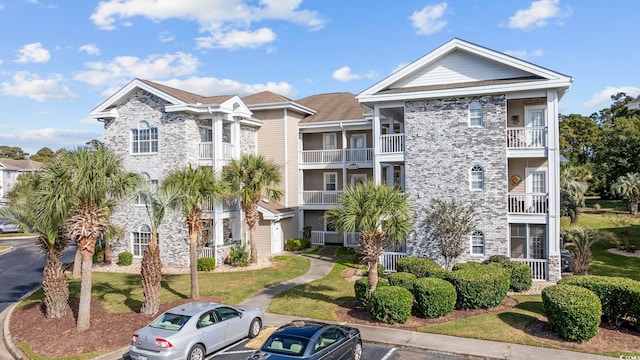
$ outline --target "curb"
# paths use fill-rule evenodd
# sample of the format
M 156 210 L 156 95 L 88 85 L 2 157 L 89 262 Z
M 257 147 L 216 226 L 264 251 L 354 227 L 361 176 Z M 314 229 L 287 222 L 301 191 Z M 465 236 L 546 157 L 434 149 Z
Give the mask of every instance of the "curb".
M 23 356 L 22 351 L 17 348 L 12 342 L 9 324 L 14 309 L 17 305 L 17 303 L 13 303 L 10 307 L 3 312 L 1 316 L 4 316 L 3 328 L 4 340 L 3 339 L 5 346 L 12 357 L 17 360 L 22 360 L 27 358 Z

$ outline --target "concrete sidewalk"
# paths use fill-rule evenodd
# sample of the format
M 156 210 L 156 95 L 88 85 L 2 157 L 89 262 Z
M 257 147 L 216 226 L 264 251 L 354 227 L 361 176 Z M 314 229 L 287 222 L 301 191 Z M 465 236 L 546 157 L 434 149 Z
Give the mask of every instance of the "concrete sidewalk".
M 555 359 L 582 360 L 615 359 L 608 357 L 577 352 L 506 343 L 408 331 L 388 328 L 355 324 L 346 324 L 358 328 L 361 332 L 363 341 L 397 347 L 404 347 L 428 350 L 449 354 L 465 355 L 472 358 L 481 359 L 501 359 L 524 360 L 542 359 L 549 360 Z M 264 289 L 240 305 L 253 306 L 267 309 L 275 297 L 282 292 L 289 289 L 315 280 L 326 276 L 331 270 L 335 262 L 334 252 L 335 248 L 325 247 L 319 256 L 311 256 L 311 268 L 306 274 L 278 285 Z M 275 327 L 302 317 L 265 313 L 264 326 Z M 93 360 L 119 360 L 128 353 L 128 346 L 107 354 L 101 355 Z M 11 360 L 20 358 L 4 357 L 4 344 L 0 344 L 0 360 Z M 5 324 L 4 328 L 8 330 L 8 321 L 4 321 L 7 311 L 0 315 L 0 320 Z

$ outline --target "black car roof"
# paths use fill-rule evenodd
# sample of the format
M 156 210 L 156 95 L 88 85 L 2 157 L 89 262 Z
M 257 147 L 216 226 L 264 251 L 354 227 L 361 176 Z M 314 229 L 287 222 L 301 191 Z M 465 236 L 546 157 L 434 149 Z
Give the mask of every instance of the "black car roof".
M 283 325 L 275 332 L 281 334 L 293 335 L 307 338 L 311 338 L 315 334 L 321 329 L 332 325 L 325 323 L 313 321 L 305 321 L 299 320 Z

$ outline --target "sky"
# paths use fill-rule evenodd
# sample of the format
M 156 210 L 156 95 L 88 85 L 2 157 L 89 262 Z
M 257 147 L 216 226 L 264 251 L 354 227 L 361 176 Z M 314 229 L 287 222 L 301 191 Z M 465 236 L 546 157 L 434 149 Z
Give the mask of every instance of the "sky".
M 633 38 L 637 34 L 640 0 L 481 0 L 414 1 L 410 0 L 105 0 L 0 0 L 0 145 L 16 146 L 33 155 L 43 146 L 54 150 L 81 146 L 91 139 L 103 139 L 102 124 L 88 117 L 91 111 L 116 91 L 135 78 L 147 79 L 206 96 L 237 94 L 241 96 L 268 90 L 296 100 L 314 94 L 348 91 L 357 95 L 404 65 L 416 60 L 453 38 L 458 38 L 523 59 L 574 78 L 572 88 L 560 101 L 560 113 L 589 115 L 611 104 L 611 96 L 621 91 L 633 96 L 640 96 L 640 77 L 637 72 L 640 61 L 640 48 Z

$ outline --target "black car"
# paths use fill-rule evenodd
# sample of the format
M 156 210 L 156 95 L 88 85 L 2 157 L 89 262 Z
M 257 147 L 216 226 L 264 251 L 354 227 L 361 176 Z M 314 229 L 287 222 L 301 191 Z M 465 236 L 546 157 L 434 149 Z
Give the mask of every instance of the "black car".
M 362 360 L 362 342 L 360 333 L 358 329 L 347 326 L 331 324 L 321 322 L 297 320 L 280 327 L 266 340 L 262 347 L 250 356 L 247 360 L 260 360 L 264 359 L 275 360 L 305 359 L 305 360 L 328 359 L 345 360 L 349 359 Z

